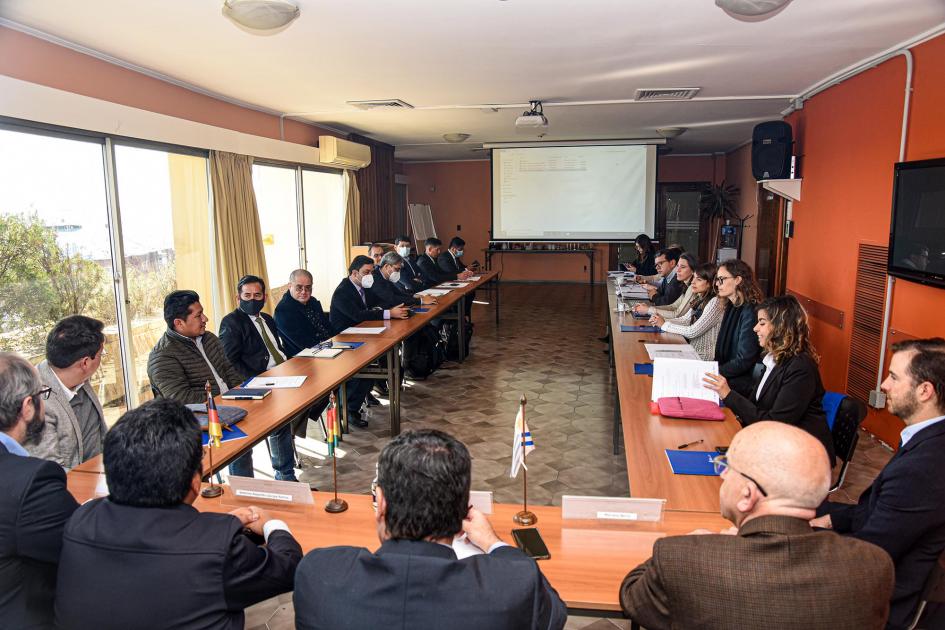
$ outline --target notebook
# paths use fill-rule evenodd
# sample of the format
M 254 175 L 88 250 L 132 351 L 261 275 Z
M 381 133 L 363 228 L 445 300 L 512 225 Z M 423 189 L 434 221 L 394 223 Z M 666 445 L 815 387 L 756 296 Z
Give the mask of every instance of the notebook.
M 260 388 L 235 388 L 229 390 L 221 396 L 222 399 L 231 400 L 261 400 L 270 394 L 272 390 Z
M 667 449 L 665 451 L 674 474 L 685 475 L 718 476 L 711 461 L 717 454 L 716 452 L 704 451 L 674 450 Z

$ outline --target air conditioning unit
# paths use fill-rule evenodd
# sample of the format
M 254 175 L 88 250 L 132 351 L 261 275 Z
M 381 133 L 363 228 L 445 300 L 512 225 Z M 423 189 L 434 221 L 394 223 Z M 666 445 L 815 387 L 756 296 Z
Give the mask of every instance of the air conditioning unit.
M 334 166 L 349 169 L 359 169 L 368 166 L 371 162 L 371 150 L 369 146 L 330 136 L 319 136 L 319 160 L 323 165 Z

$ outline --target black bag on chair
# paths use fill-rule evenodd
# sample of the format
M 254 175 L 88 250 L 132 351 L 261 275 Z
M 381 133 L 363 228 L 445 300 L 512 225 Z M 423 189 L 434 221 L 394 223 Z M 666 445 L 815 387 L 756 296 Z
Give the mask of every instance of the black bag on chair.
M 442 364 L 446 357 L 446 345 L 436 328 L 431 325 L 425 325 L 404 342 L 404 371 L 407 377 L 416 380 L 421 380 L 426 378 L 436 370 Z
M 459 357 L 459 341 L 458 324 L 454 321 L 445 321 L 443 324 L 443 333 L 446 338 L 446 359 L 452 361 L 457 361 Z M 465 337 L 464 356 L 469 356 L 470 344 L 473 333 L 473 322 L 467 321 L 465 327 Z

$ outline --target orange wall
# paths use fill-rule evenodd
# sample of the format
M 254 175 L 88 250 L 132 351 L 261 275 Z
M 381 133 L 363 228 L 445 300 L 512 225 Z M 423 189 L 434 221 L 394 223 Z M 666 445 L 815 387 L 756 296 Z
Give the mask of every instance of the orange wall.
M 279 117 L 225 102 L 107 62 L 5 27 L 0 26 L 0 74 L 27 81 L 128 106 L 264 137 L 279 138 Z M 339 135 L 308 124 L 287 120 L 285 124 L 285 140 L 316 147 L 318 135 Z
M 404 163 L 400 170 L 409 177 L 408 196 L 410 203 L 425 203 L 431 206 L 438 236 L 446 240 L 458 234 L 467 242 L 465 260 L 484 262 L 483 249 L 487 246 L 491 227 L 491 168 L 489 160 L 488 161 Z M 569 255 L 554 254 L 537 255 L 501 254 L 494 258 L 493 267 L 502 270 L 502 278 L 508 280 L 584 282 L 588 279 L 589 258 L 581 254 Z M 721 180 L 725 170 L 724 156 L 659 157 L 658 176 L 660 181 L 706 181 Z M 597 243 L 595 258 L 595 281 L 604 281 L 608 260 L 609 245 Z M 463 228 L 457 233 L 457 224 Z
M 751 145 L 747 144 L 726 155 L 725 170 L 725 183 L 737 186 L 740 190 L 738 205 L 738 212 L 741 217 L 752 216 L 745 224 L 743 234 L 741 259 L 755 268 L 758 210 L 758 200 L 757 191 L 758 185 L 751 171 Z
M 888 244 L 892 190 L 893 165 L 898 159 L 905 76 L 905 59 L 899 56 L 815 96 L 787 119 L 794 127 L 803 180 L 801 201 L 794 205 L 795 235 L 789 247 L 787 287 L 845 312 L 847 325 L 841 331 L 812 318 L 814 341 L 822 357 L 821 369 L 826 389 L 845 391 L 853 312 L 855 271 L 858 243 Z M 945 156 L 945 118 L 940 114 L 945 106 L 945 37 L 940 37 L 914 48 L 915 66 L 913 99 L 905 160 L 913 160 Z M 916 338 L 943 334 L 943 326 L 937 314 L 945 311 L 945 291 L 900 280 L 895 283 L 891 327 Z M 888 443 L 897 444 L 901 422 L 884 412 L 871 412 L 866 426 Z

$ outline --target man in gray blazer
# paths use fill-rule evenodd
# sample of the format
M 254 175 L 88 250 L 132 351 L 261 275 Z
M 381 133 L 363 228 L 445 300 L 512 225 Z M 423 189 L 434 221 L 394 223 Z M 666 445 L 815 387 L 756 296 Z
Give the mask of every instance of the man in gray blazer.
M 31 456 L 56 462 L 68 470 L 101 453 L 104 437 L 107 430 L 101 404 L 88 380 L 99 368 L 104 351 L 103 323 L 89 317 L 75 315 L 64 318 L 49 332 L 46 342 L 46 359 L 36 367 L 42 383 L 52 390 L 45 406 L 45 429 L 37 442 L 27 442 L 26 447 Z

